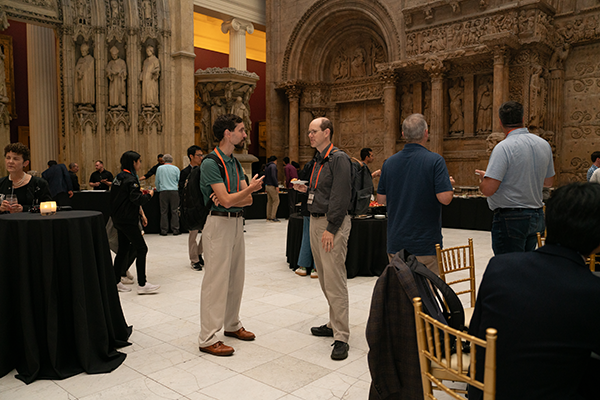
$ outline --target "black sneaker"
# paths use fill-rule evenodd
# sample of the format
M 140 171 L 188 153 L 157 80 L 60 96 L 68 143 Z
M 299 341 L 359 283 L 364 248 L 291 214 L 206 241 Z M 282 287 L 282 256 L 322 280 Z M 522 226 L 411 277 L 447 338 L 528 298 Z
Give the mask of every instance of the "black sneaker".
M 332 328 L 328 328 L 326 324 L 318 327 L 312 327 L 311 329 L 311 333 L 315 336 L 329 337 L 333 337 L 334 336 Z
M 347 343 L 340 341 L 336 340 L 332 345 L 334 347 L 331 354 L 331 358 L 334 360 L 343 360 L 347 358 L 348 356 L 349 345 Z
M 198 255 L 199 259 L 198 263 L 202 266 L 204 266 L 205 263 L 204 262 L 203 258 L 201 254 Z
M 199 262 L 192 264 L 192 269 L 194 269 L 196 271 L 202 271 L 203 265 Z

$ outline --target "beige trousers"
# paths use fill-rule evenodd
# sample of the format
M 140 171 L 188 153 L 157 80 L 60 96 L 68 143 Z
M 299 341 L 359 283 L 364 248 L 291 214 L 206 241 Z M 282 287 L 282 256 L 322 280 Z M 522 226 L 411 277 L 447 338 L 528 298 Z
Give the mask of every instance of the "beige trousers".
M 201 328 L 198 341 L 200 347 L 207 347 L 217 342 L 216 333 L 224 327 L 225 331 L 236 331 L 242 327 L 239 316 L 245 276 L 245 246 L 243 232 L 243 217 L 233 218 L 209 215 L 205 226 L 202 235 L 205 264 L 201 293 L 200 316 Z
M 267 207 L 266 214 L 268 220 L 276 219 L 277 209 L 280 201 L 279 197 L 278 190 L 275 186 L 267 185 L 266 184 L 265 188 L 267 195 Z
M 202 241 L 202 235 L 199 241 L 196 240 L 199 232 L 198 230 L 189 230 L 188 242 L 189 258 L 192 265 L 199 262 L 199 255 L 203 254 Z
M 329 321 L 327 326 L 333 329 L 334 339 L 347 343 L 349 339 L 349 304 L 347 284 L 347 272 L 345 264 L 348 239 L 351 228 L 351 216 L 346 216 L 341 226 L 334 237 L 333 248 L 330 252 L 325 252 L 322 246 L 321 240 L 323 233 L 327 228 L 328 222 L 326 217 L 310 217 L 310 236 L 311 248 L 318 274 L 318 278 L 323 292 L 329 304 Z
M 429 256 L 416 256 L 417 260 L 423 264 L 430 270 L 439 276 L 440 275 L 439 270 L 439 268 L 436 255 L 433 255 Z M 393 259 L 394 254 L 392 254 L 388 253 L 388 258 L 391 263 L 392 257 Z

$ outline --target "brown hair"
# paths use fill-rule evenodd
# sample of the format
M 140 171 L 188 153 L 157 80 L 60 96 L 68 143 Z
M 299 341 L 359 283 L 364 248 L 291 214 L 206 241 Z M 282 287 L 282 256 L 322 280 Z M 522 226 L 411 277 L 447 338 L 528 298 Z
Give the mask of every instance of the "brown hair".
M 14 153 L 22 156 L 24 161 L 26 161 L 30 160 L 30 151 L 27 146 L 19 142 L 15 143 L 12 143 L 5 146 L 4 151 L 4 156 L 6 156 L 8 152 L 12 152 Z

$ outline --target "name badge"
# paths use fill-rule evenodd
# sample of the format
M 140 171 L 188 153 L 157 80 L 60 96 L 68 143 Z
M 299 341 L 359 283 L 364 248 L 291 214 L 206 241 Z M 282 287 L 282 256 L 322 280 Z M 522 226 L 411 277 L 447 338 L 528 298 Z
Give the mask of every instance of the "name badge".
M 313 203 L 314 197 L 314 193 L 309 193 L 308 196 L 307 204 L 311 205 Z

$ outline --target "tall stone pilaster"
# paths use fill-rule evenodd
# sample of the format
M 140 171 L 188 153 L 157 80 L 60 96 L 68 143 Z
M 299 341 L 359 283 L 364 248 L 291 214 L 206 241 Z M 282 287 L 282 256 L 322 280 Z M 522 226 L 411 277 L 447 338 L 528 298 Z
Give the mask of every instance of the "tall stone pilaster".
M 58 156 L 58 127 L 59 123 L 58 118 L 58 89 L 56 51 L 57 47 L 54 31 L 47 28 L 27 23 L 27 52 L 28 74 L 29 115 L 31 154 L 31 169 L 40 172 L 46 169 L 47 161 L 52 159 L 57 160 Z
M 508 67 L 506 64 L 507 54 L 508 52 L 506 46 L 495 46 L 494 51 L 493 87 L 493 108 L 492 115 L 496 115 L 501 105 L 506 101 L 508 93 L 504 91 L 507 87 L 507 82 L 505 82 L 507 75 L 505 71 Z M 499 118 L 493 116 L 492 121 L 492 132 L 500 132 L 501 128 Z
M 550 78 L 548 88 L 548 99 L 547 124 L 548 130 L 554 132 L 554 137 L 556 149 L 555 158 L 561 157 L 562 149 L 563 115 L 564 109 L 564 90 L 565 68 L 564 63 L 570 51 L 570 44 L 565 44 L 556 48 L 550 60 Z
M 427 121 L 429 125 L 429 130 L 430 150 L 443 156 L 443 128 L 444 124 L 443 101 L 443 85 L 444 73 L 446 69 L 442 61 L 434 57 L 430 57 L 424 65 L 425 70 L 429 72 L 431 76 L 432 89 L 431 102 L 431 121 Z
M 385 160 L 395 153 L 395 149 L 396 139 L 399 133 L 399 118 L 398 113 L 399 109 L 396 94 L 397 91 L 396 82 L 397 75 L 391 71 L 386 71 L 382 73 L 382 78 L 384 82 L 383 91 L 384 115 L 384 124 L 385 128 L 383 142 L 384 147 L 383 151 Z
M 299 160 L 299 100 L 301 92 L 301 88 L 297 85 L 291 85 L 286 89 L 286 93 L 289 103 L 289 126 L 288 155 L 291 160 Z
M 224 22 L 221 27 L 223 33 L 229 33 L 230 37 L 229 46 L 229 67 L 235 68 L 239 70 L 247 70 L 246 57 L 246 32 L 252 34 L 254 31 L 254 27 L 252 23 L 238 18 L 233 18 L 232 20 Z
M 174 118 L 173 131 L 178 133 L 173 138 L 173 150 L 178 149 L 178 155 L 183 159 L 179 160 L 184 166 L 187 158 L 185 150 L 195 142 L 195 132 L 194 125 L 195 119 L 194 100 L 195 96 L 194 85 L 194 38 L 193 31 L 188 27 L 193 25 L 193 0 L 170 0 L 171 20 L 172 29 L 171 34 L 171 46 L 173 62 L 172 91 Z

